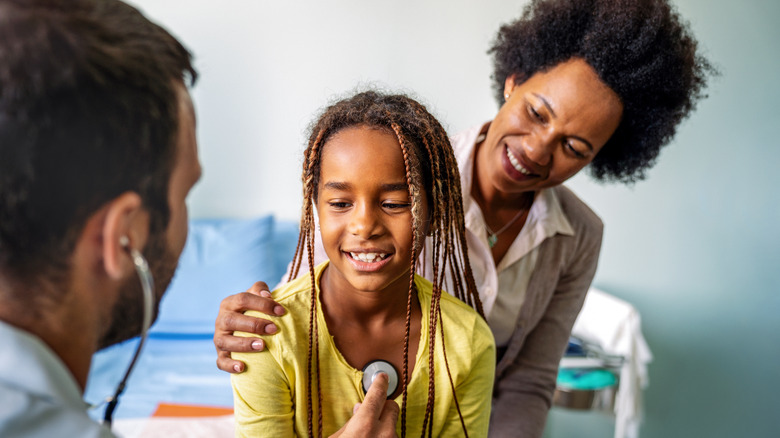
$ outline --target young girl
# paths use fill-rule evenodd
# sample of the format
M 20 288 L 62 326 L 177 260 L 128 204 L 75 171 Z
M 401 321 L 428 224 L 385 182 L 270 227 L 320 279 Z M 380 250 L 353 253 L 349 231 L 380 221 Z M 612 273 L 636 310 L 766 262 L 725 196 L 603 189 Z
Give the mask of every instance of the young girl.
M 306 255 L 309 267 L 313 265 L 316 208 L 322 242 L 329 260 L 273 292 L 274 299 L 290 312 L 273 320 L 280 333 L 267 341 L 267 354 L 233 354 L 248 364 L 246 373 L 232 375 L 237 436 L 320 436 L 334 433 L 351 418 L 353 406 L 364 399 L 363 370 L 380 360 L 389 363 L 398 374 L 398 387 L 389 396 L 402 406 L 396 430 L 402 436 L 487 436 L 495 363 L 495 349 L 492 335 L 483 317 L 463 301 L 482 311 L 467 256 L 459 175 L 450 143 L 441 125 L 422 105 L 404 96 L 364 92 L 327 108 L 312 129 L 303 165 L 304 203 L 299 241 L 293 261 L 293 279 Z M 426 235 L 430 236 L 433 255 L 433 284 L 413 272 Z M 446 270 L 455 297 L 441 292 Z

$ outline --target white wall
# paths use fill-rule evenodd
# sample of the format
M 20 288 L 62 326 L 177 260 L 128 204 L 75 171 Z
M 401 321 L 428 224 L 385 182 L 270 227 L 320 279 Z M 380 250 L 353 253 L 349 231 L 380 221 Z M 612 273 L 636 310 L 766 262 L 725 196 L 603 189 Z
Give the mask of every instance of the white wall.
M 193 92 L 198 114 L 200 149 L 205 169 L 204 178 L 190 198 L 191 212 L 195 217 L 231 216 L 242 217 L 271 212 L 286 218 L 298 219 L 300 204 L 300 164 L 305 139 L 304 132 L 318 110 L 338 94 L 342 95 L 360 85 L 374 84 L 402 91 L 414 91 L 452 131 L 490 119 L 495 107 L 489 91 L 490 63 L 485 51 L 499 23 L 508 16 L 517 15 L 521 5 L 505 2 L 505 7 L 486 9 L 471 1 L 421 2 L 407 0 L 390 3 L 356 1 L 229 1 L 140 0 L 133 2 L 180 38 L 194 54 L 201 78 Z
M 601 215 L 607 227 L 596 285 L 635 304 L 643 315 L 644 330 L 656 358 L 650 369 L 651 384 L 646 394 L 646 421 L 641 434 L 646 437 L 689 437 L 773 436 L 780 428 L 780 416 L 776 414 L 780 378 L 777 371 L 780 354 L 780 201 L 776 169 L 780 161 L 777 130 L 780 87 L 777 83 L 780 3 L 760 0 L 715 3 L 707 0 L 676 0 L 679 10 L 688 18 L 704 49 L 723 70 L 696 114 L 682 126 L 674 143 L 664 151 L 648 179 L 632 187 L 599 185 L 580 175 L 569 184 Z M 344 93 L 360 83 L 373 82 L 417 93 L 452 132 L 489 119 L 495 111 L 490 84 L 490 61 L 485 52 L 499 24 L 518 16 L 524 1 L 479 2 L 459 0 L 375 2 L 365 1 L 277 1 L 135 0 L 137 5 L 183 40 L 194 53 L 201 78 L 193 93 L 198 113 L 200 149 L 206 175 L 189 200 L 194 217 L 246 217 L 266 213 L 297 220 L 300 201 L 299 166 L 305 130 L 314 113 L 336 93 Z M 609 436 L 602 428 L 581 418 L 554 414 L 547 433 L 551 436 Z

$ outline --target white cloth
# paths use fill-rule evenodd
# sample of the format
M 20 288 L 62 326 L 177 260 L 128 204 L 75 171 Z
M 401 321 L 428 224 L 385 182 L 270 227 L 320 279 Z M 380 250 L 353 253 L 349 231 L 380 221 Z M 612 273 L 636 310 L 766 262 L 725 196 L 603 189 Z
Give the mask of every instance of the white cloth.
M 114 420 L 114 428 L 119 436 L 123 438 L 169 438 L 173 437 L 190 438 L 235 438 L 234 415 L 200 417 L 158 417 L 119 419 Z
M 108 429 L 90 419 L 86 412 L 86 405 L 82 398 L 82 394 L 73 376 L 54 352 L 38 338 L 26 332 L 0 321 L 0 344 L 2 348 L 0 355 L 0 435 L 4 438 L 23 437 L 27 438 L 74 437 L 115 437 Z
M 648 365 L 652 360 L 652 354 L 641 332 L 641 319 L 637 310 L 630 304 L 592 287 L 588 292 L 582 309 L 572 329 L 572 335 L 584 341 L 598 346 L 608 355 L 622 356 L 624 360 L 620 368 L 619 386 L 617 391 L 614 410 L 616 417 L 615 438 L 637 438 L 642 415 L 642 389 L 648 385 Z
M 534 271 L 539 246 L 546 239 L 557 234 L 574 235 L 573 229 L 563 212 L 554 190 L 543 190 L 538 193 L 530 210 L 525 225 L 498 266 L 494 262 L 488 242 L 484 218 L 478 204 L 471 195 L 476 141 L 484 125 L 477 125 L 452 137 L 451 141 L 460 173 L 465 215 L 466 238 L 473 275 L 488 323 L 499 347 L 506 345 L 515 329 L 531 275 Z M 315 241 L 314 266 L 328 259 L 318 235 Z M 432 267 L 428 249 L 423 255 L 424 262 L 417 273 L 429 279 Z M 277 288 L 288 281 L 291 265 L 288 265 L 288 270 Z M 305 256 L 299 273 L 309 270 Z M 445 283 L 444 290 L 451 290 Z

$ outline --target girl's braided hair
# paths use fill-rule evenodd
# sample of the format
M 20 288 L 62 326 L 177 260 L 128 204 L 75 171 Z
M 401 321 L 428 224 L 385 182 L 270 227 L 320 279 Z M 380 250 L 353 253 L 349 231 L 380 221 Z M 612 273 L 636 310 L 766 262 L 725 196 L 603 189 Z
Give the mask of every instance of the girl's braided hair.
M 437 328 L 441 333 L 442 347 L 444 339 L 441 321 L 440 299 L 446 270 L 448 272 L 453 295 L 475 308 L 483 316 L 482 305 L 477 293 L 467 252 L 460 178 L 453 150 L 443 127 L 421 104 L 406 96 L 365 91 L 327 107 L 312 127 L 303 163 L 303 199 L 301 228 L 292 266 L 291 278 L 297 277 L 305 251 L 310 269 L 312 289 L 311 295 L 307 373 L 308 377 L 308 393 L 307 414 L 310 436 L 315 436 L 313 394 L 317 395 L 317 436 L 322 434 L 322 399 L 319 383 L 319 369 L 316 282 L 313 269 L 315 225 L 313 207 L 317 199 L 322 150 L 329 139 L 342 130 L 353 127 L 363 127 L 384 131 L 396 137 L 403 154 L 409 193 L 411 201 L 413 235 L 403 359 L 401 423 L 402 436 L 405 436 L 406 422 L 407 386 L 409 381 L 408 358 L 412 296 L 415 292 L 414 275 L 417 259 L 425 239 L 425 229 L 429 230 L 433 271 L 429 277 L 432 281 L 432 300 L 428 317 L 430 329 L 428 359 L 430 367 L 428 400 L 423 427 L 423 437 L 432 427 L 434 405 L 434 348 Z M 422 193 L 427 193 L 429 217 L 422 214 Z M 457 405 L 454 387 L 453 396 Z M 465 433 L 465 424 L 460 414 Z

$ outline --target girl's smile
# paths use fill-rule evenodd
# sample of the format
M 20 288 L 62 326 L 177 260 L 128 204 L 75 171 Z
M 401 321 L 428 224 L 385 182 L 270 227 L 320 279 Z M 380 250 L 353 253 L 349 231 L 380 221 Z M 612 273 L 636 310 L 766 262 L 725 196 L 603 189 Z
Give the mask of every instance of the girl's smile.
M 370 249 L 368 250 L 357 250 L 343 251 L 354 267 L 356 271 L 370 272 L 374 272 L 379 270 L 383 267 L 390 261 L 391 253 L 386 252 L 379 250 Z

